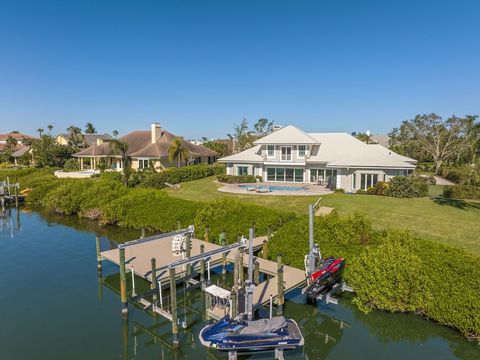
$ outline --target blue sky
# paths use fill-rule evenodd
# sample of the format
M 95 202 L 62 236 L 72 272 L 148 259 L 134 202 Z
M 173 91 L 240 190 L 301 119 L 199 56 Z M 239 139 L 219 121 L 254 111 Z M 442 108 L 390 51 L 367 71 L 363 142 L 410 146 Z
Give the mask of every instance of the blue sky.
M 284 125 L 294 124 L 308 131 L 362 131 L 368 129 L 376 133 L 386 132 L 417 113 L 435 112 L 443 116 L 480 113 L 480 52 L 479 1 L 332 1 L 158 1 L 45 1 L 0 0 L 0 133 L 14 129 L 30 133 L 51 123 L 57 133 L 72 124 L 82 126 L 90 120 L 101 133 L 117 129 L 122 134 L 134 129 L 146 128 L 155 120 L 172 132 L 189 137 L 222 137 L 245 117 L 252 123 L 262 116 Z

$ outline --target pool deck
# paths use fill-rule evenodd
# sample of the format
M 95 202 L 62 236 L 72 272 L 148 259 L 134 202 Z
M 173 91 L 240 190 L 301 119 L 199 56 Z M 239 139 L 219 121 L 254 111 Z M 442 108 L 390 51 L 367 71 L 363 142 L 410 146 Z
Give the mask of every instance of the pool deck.
M 284 184 L 280 185 L 277 183 L 273 183 L 263 182 L 265 183 L 226 184 L 218 189 L 218 191 L 227 193 L 249 195 L 286 196 L 314 196 L 332 194 L 333 191 L 323 186 L 308 184 Z M 255 188 L 264 188 L 269 186 L 286 187 L 297 188 L 301 188 L 304 190 L 274 190 L 270 192 L 258 192 L 254 190 L 248 190 L 248 187 Z

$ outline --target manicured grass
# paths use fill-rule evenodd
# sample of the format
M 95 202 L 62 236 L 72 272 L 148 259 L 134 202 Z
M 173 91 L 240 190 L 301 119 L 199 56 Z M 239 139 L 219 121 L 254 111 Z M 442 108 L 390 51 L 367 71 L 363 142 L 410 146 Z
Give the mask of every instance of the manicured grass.
M 308 204 L 316 201 L 319 196 L 284 196 L 262 195 L 257 195 L 253 193 L 248 195 L 224 193 L 217 190 L 222 184 L 214 182 L 215 176 L 203 179 L 182 183 L 181 188 L 177 190 L 171 189 L 165 189 L 169 194 L 186 200 L 209 201 L 224 199 L 236 199 L 275 209 L 284 209 L 295 212 L 298 214 L 306 214 L 308 210 Z
M 321 205 L 333 207 L 341 214 L 366 214 L 371 220 L 373 225 L 378 228 L 394 227 L 408 229 L 421 237 L 456 245 L 467 249 L 480 255 L 480 203 L 438 198 L 406 199 L 400 199 L 388 197 L 365 195 L 332 194 L 322 197 Z M 170 195 L 189 200 L 208 201 L 219 199 L 237 199 L 276 209 L 283 209 L 301 214 L 307 214 L 308 204 L 315 202 L 318 197 L 314 196 L 277 196 L 241 195 L 222 193 L 216 189 L 223 185 L 213 182 L 214 177 L 183 183 L 179 190 L 165 189 Z M 437 186 L 432 186 L 429 196 L 437 196 L 441 194 L 442 188 Z

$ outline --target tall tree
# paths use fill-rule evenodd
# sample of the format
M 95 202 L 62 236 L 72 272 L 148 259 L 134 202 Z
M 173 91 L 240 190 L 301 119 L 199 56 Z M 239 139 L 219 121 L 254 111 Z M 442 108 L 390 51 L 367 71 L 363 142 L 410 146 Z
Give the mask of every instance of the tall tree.
M 39 128 L 36 130 L 39 134 L 39 137 L 41 137 L 44 131 L 44 129 L 43 128 Z
M 269 121 L 268 119 L 264 118 L 260 118 L 254 125 L 255 133 L 256 131 L 257 136 L 264 136 L 269 133 L 272 132 L 274 121 Z
M 185 161 L 187 160 L 189 155 L 189 151 L 183 144 L 183 142 L 181 138 L 177 137 L 172 140 L 172 141 L 168 150 L 168 153 L 169 161 L 172 162 L 176 159 L 177 161 L 177 167 L 180 167 L 181 161 Z
M 91 122 L 87 122 L 85 126 L 85 133 L 89 134 L 93 134 L 97 133 L 97 132 L 94 126 Z
M 113 130 L 112 133 L 113 137 L 116 138 L 118 136 L 119 132 L 117 130 Z
M 234 129 L 234 133 L 233 137 L 236 141 L 236 145 L 238 149 L 238 150 L 242 151 L 247 149 L 253 146 L 254 137 L 249 129 L 247 120 L 243 119 L 241 123 L 239 125 L 235 125 Z
M 122 163 L 122 178 L 123 184 L 127 187 L 130 176 L 131 170 L 131 158 L 128 154 L 128 143 L 122 141 L 117 139 L 110 140 L 110 145 L 113 150 L 113 154 L 120 155 Z
M 51 131 L 53 130 L 53 125 L 49 124 L 47 127 L 48 130 L 51 135 Z
M 66 129 L 69 135 L 69 138 L 70 142 L 73 146 L 78 148 L 81 144 L 82 146 L 84 142 L 83 136 L 79 127 L 72 125 Z
M 458 152 L 463 150 L 466 145 L 466 136 L 467 124 L 466 119 L 453 116 L 444 121 L 439 115 L 431 114 L 417 115 L 414 119 L 402 121 L 400 128 L 395 129 L 390 133 L 392 149 L 417 159 L 423 155 L 427 156 L 433 160 L 435 167 L 437 173 L 445 162 L 455 158 Z M 409 150 L 407 154 L 400 150 Z
M 219 155 L 219 157 L 223 157 L 227 155 L 228 151 L 228 147 L 226 143 L 217 141 L 207 141 L 202 145 L 218 153 Z
M 371 134 L 363 133 L 358 133 L 356 136 L 357 139 L 361 141 L 366 143 L 367 144 L 372 144 L 374 143 L 373 138 Z
M 466 115 L 465 119 L 467 128 L 466 134 L 468 143 L 467 150 L 467 156 L 468 162 L 472 165 L 476 163 L 480 155 L 480 122 L 477 122 L 479 116 L 475 115 Z

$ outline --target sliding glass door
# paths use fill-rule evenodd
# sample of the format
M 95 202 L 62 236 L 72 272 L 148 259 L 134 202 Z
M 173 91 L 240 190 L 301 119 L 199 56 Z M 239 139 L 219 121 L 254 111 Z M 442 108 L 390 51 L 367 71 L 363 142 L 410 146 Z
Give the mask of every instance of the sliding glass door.
M 266 169 L 267 174 L 266 179 L 267 181 L 286 182 L 303 182 L 304 180 L 303 174 L 304 170 L 301 168 L 274 168 L 270 167 Z

